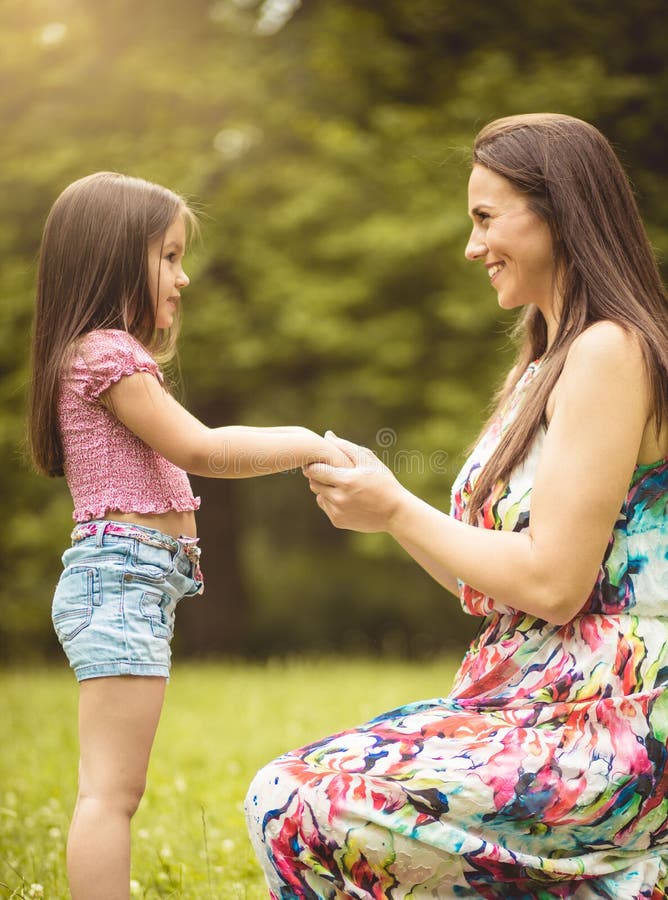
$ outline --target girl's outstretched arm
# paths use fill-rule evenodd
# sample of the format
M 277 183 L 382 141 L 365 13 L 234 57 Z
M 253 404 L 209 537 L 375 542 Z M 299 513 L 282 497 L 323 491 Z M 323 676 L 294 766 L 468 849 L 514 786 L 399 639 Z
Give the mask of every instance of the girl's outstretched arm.
M 116 381 L 101 397 L 102 402 L 122 423 L 148 445 L 176 465 L 194 475 L 228 478 L 244 478 L 300 468 L 312 462 L 323 462 L 333 466 L 350 466 L 350 460 L 341 450 L 314 432 L 301 426 L 275 427 L 250 427 L 237 425 L 209 428 L 186 410 L 164 389 L 152 374 L 137 372 Z
M 344 470 L 316 464 L 306 470 L 319 504 L 336 526 L 363 531 L 387 531 L 424 567 L 450 590 L 453 575 L 497 601 L 559 625 L 568 621 L 581 609 L 596 580 L 604 553 L 629 485 L 650 413 L 650 394 L 642 353 L 637 340 L 612 323 L 604 322 L 590 327 L 574 343 L 555 391 L 555 403 L 532 493 L 530 528 L 519 533 L 480 528 L 457 521 L 406 491 L 371 452 L 357 449 L 357 467 Z M 355 455 L 346 441 L 338 445 Z

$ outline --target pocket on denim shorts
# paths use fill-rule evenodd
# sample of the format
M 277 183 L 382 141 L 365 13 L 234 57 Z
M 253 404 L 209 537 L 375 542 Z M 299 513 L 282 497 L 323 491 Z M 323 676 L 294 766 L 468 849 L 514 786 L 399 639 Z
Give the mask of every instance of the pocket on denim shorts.
M 156 585 L 171 576 L 175 569 L 174 554 L 166 548 L 155 548 L 136 541 L 136 550 L 129 555 L 127 567 L 128 573 L 132 575 L 132 579 L 152 585 Z
M 142 592 L 139 609 L 143 617 L 149 621 L 154 636 L 170 640 L 173 632 L 172 618 L 168 613 L 166 608 L 170 601 L 166 595 L 149 591 Z
M 73 638 L 91 623 L 94 606 L 100 606 L 102 601 L 101 592 L 100 573 L 98 568 L 86 566 L 68 566 L 62 574 L 55 592 L 52 608 L 52 620 L 58 639 L 62 643 Z

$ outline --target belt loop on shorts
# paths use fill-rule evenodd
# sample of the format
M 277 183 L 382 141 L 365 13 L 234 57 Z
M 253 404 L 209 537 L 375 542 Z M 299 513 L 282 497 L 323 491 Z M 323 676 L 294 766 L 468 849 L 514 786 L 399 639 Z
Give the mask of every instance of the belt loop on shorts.
M 103 546 L 103 541 L 104 537 L 107 527 L 108 523 L 107 522 L 103 523 L 96 523 L 96 538 L 95 545 L 97 549 Z

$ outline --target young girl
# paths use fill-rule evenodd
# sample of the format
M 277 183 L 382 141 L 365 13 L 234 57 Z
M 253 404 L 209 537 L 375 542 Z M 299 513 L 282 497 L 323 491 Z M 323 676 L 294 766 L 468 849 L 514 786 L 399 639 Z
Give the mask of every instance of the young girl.
M 80 742 L 79 793 L 68 839 L 68 873 L 73 900 L 121 900 L 129 896 L 130 820 L 142 796 L 150 751 L 161 710 L 169 669 L 175 607 L 179 600 L 203 591 L 194 515 L 200 501 L 192 493 L 186 472 L 213 477 L 245 477 L 295 468 L 316 461 L 346 464 L 340 451 L 306 428 L 207 427 L 182 408 L 165 388 L 159 363 L 172 356 L 183 288 L 190 284 L 182 266 L 188 231 L 195 225 L 195 217 L 182 198 L 159 185 L 113 173 L 99 173 L 77 180 L 60 195 L 47 218 L 41 249 L 34 331 L 30 439 L 34 463 L 45 475 L 66 477 L 74 502 L 72 547 L 63 554 L 64 569 L 53 599 L 53 625 L 80 684 L 79 728 Z

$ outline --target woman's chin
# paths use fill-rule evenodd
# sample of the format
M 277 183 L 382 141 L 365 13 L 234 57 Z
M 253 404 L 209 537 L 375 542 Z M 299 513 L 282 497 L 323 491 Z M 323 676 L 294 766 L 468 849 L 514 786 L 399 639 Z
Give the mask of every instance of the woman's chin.
M 520 308 L 526 305 L 528 301 L 525 301 L 515 296 L 508 294 L 507 292 L 499 291 L 497 298 L 498 305 L 501 309 L 510 310 Z

